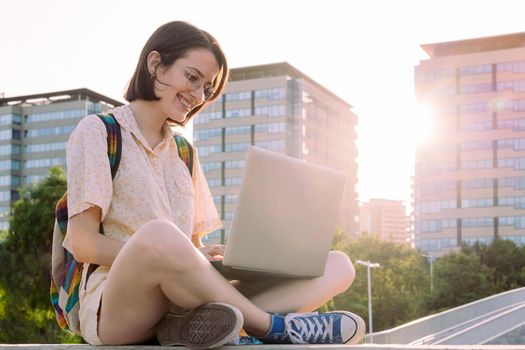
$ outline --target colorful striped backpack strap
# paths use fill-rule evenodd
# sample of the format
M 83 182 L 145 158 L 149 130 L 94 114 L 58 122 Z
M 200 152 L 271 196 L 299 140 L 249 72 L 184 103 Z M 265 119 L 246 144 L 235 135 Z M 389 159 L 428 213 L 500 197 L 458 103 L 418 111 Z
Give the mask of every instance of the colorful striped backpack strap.
M 179 134 L 175 133 L 174 135 L 175 141 L 177 145 L 178 153 L 179 156 L 184 162 L 188 168 L 191 177 L 193 174 L 193 147 L 186 138 Z
M 103 121 L 107 131 L 108 136 L 107 141 L 109 162 L 110 162 L 112 180 L 116 175 L 118 169 L 121 158 L 122 147 L 122 143 L 120 126 L 118 122 L 115 117 L 111 114 L 106 115 L 102 114 L 97 114 L 98 117 Z
M 79 290 L 83 268 L 83 264 L 76 261 L 72 253 L 63 248 L 62 244 L 67 231 L 68 216 L 67 201 L 67 191 L 58 202 L 55 211 L 56 218 L 55 227 L 53 233 L 52 256 L 52 270 L 50 294 L 51 301 L 54 308 L 59 326 L 63 329 L 68 329 L 80 335 L 80 330 L 78 314 L 79 308 Z M 120 126 L 113 115 L 107 115 L 101 114 L 97 116 L 103 121 L 107 131 L 108 158 L 110 163 L 112 180 L 115 176 L 120 162 L 122 147 L 121 133 Z

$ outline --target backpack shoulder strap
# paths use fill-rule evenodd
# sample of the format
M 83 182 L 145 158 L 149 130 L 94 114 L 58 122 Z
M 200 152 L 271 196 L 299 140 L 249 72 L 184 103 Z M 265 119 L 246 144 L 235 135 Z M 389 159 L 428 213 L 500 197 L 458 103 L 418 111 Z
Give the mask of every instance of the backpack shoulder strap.
M 179 156 L 184 162 L 188 168 L 191 177 L 193 174 L 193 147 L 186 138 L 179 134 L 175 132 L 174 137 L 177 147 Z
M 103 122 L 106 128 L 108 136 L 107 138 L 108 152 L 108 156 L 110 164 L 111 170 L 111 174 L 113 180 L 118 169 L 121 157 L 122 147 L 122 143 L 120 126 L 118 122 L 115 117 L 111 114 L 96 114 Z

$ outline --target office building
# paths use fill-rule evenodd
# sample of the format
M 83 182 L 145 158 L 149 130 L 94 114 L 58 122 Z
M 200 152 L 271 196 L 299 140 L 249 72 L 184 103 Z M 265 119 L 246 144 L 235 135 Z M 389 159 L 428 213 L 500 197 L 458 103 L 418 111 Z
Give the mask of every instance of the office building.
M 415 70 L 415 85 L 418 100 L 430 109 L 434 125 L 434 133 L 431 139 L 419 146 L 416 153 L 413 200 L 415 206 L 414 219 L 415 245 L 430 254 L 439 255 L 450 250 L 457 250 L 463 241 L 470 244 L 476 242 L 489 243 L 496 238 L 509 239 L 521 246 L 525 241 L 525 32 L 498 36 L 422 45 L 430 59 L 422 60 Z
M 41 180 L 48 174 L 49 167 L 60 166 L 65 168 L 66 144 L 70 134 L 81 118 L 89 114 L 99 113 L 118 105 L 123 104 L 88 89 L 79 89 L 34 95 L 0 98 L 0 229 L 8 229 L 8 218 L 11 204 L 19 198 L 18 188 Z
M 405 208 L 404 202 L 399 200 L 377 199 L 370 199 L 370 201 L 363 203 L 359 208 L 359 232 L 362 234 L 369 234 L 377 237 L 381 239 L 390 241 L 401 244 L 408 244 L 408 233 L 409 223 Z
M 357 182 L 356 147 L 356 133 L 357 117 L 351 110 L 352 106 L 318 83 L 287 63 L 272 64 L 231 69 L 231 78 L 226 91 L 219 99 L 208 106 L 194 121 L 194 142 L 198 150 L 201 163 L 225 228 L 208 236 L 209 241 L 224 241 L 230 226 L 238 193 L 247 150 L 249 146 L 253 145 L 340 170 L 348 174 L 348 180 L 339 215 L 339 226 L 348 234 L 354 234 L 358 231 L 357 222 L 358 212 L 356 186 Z

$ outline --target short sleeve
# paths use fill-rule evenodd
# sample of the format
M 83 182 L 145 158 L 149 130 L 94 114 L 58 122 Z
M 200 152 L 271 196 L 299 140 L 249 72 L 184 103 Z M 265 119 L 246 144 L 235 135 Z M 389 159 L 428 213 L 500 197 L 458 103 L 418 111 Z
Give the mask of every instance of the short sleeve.
M 104 123 L 95 115 L 91 115 L 82 119 L 71 135 L 68 142 L 66 154 L 67 160 L 67 174 L 68 214 L 69 218 L 82 212 L 93 206 L 97 206 L 102 210 L 101 221 L 106 217 L 111 201 L 113 192 L 111 173 L 107 152 L 107 132 Z
M 216 230 L 221 228 L 222 226 L 215 204 L 200 164 L 196 150 L 194 147 L 193 177 L 192 178 L 195 194 L 194 201 L 195 199 L 195 206 L 194 226 L 192 234 L 195 235 L 199 235 L 203 236 Z

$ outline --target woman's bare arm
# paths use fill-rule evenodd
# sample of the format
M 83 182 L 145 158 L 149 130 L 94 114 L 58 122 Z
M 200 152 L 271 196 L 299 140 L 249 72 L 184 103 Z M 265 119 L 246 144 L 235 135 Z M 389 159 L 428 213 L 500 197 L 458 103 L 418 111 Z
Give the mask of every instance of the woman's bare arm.
M 101 208 L 94 206 L 70 218 L 68 222 L 68 232 L 70 239 L 72 252 L 76 260 L 80 262 L 86 262 L 106 266 L 111 266 L 117 255 L 124 243 L 99 233 L 99 226 L 101 214 Z

